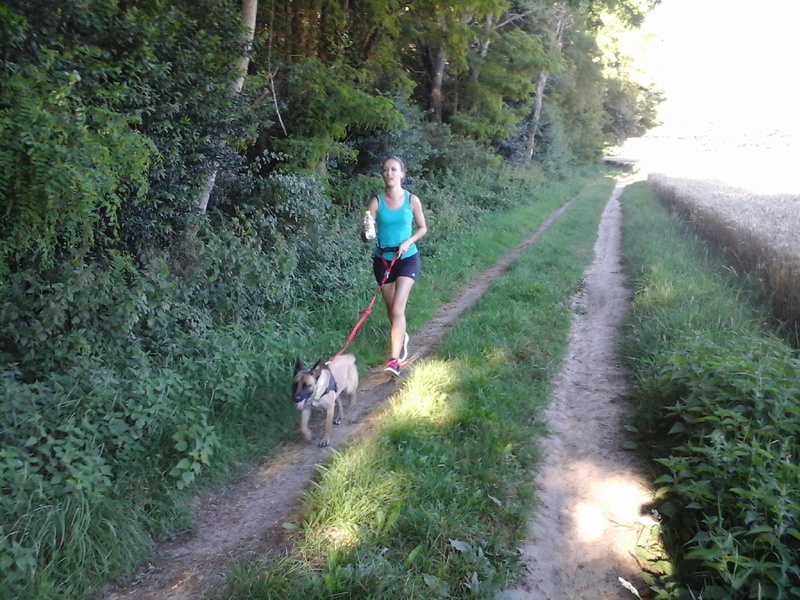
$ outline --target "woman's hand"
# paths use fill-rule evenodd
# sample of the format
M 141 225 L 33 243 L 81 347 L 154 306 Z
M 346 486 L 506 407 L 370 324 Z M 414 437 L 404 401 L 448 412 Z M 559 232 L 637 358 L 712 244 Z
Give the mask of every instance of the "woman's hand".
M 398 247 L 397 255 L 399 259 L 401 257 L 408 251 L 413 242 L 410 241 L 410 239 L 403 241 Z

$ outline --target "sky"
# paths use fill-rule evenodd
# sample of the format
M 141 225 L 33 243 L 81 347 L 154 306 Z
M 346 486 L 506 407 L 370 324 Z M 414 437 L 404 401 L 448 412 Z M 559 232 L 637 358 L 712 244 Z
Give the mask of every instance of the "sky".
M 643 57 L 643 68 L 667 94 L 667 100 L 661 111 L 665 126 L 682 134 L 700 130 L 755 132 L 776 129 L 800 133 L 800 3 L 796 0 L 664 0 L 649 16 L 641 33 L 653 37 Z
M 639 139 L 628 140 L 619 153 L 640 160 L 647 170 L 661 170 L 674 175 L 720 179 L 735 185 L 766 193 L 799 189 L 800 181 L 795 180 L 800 149 L 800 0 L 664 0 L 649 15 L 638 36 L 647 43 L 635 51 L 640 70 L 666 94 L 666 100 L 660 112 L 663 125 Z

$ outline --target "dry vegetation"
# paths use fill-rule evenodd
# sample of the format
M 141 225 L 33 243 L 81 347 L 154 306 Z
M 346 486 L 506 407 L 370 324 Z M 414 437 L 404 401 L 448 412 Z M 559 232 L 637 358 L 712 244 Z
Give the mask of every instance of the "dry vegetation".
M 663 202 L 672 209 L 686 216 L 701 233 L 718 243 L 730 253 L 739 267 L 750 271 L 757 276 L 770 296 L 779 319 L 795 326 L 800 325 L 800 193 L 761 194 L 720 181 L 668 176 L 654 173 L 648 177 L 648 182 Z

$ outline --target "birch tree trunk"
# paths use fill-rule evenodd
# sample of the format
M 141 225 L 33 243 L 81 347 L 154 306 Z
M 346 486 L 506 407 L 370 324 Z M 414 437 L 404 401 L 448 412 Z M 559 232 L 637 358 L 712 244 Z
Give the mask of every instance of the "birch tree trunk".
M 528 141 L 526 147 L 526 155 L 528 160 L 532 160 L 535 146 L 535 137 L 538 131 L 543 104 L 544 93 L 549 75 L 547 69 L 543 69 L 538 76 L 537 81 L 535 94 L 534 107 L 531 124 L 529 130 Z
M 550 73 L 546 67 L 540 73 L 537 79 L 537 84 L 535 94 L 534 108 L 531 123 L 529 129 L 526 151 L 527 160 L 532 160 L 535 147 L 535 137 L 538 132 L 543 104 L 544 96 Z M 567 24 L 569 13 L 567 7 L 562 1 L 555 5 L 556 11 L 556 19 L 550 54 L 556 57 L 561 53 L 563 42 L 563 37 Z
M 236 96 L 242 91 L 249 64 L 256 25 L 256 19 L 258 0 L 242 0 L 241 7 L 241 15 L 244 31 L 241 41 L 242 53 L 236 60 L 237 77 L 231 83 L 228 90 L 229 95 Z M 209 200 L 214 187 L 219 166 L 218 162 L 214 161 L 203 190 L 198 199 L 197 206 L 202 213 L 206 212 Z

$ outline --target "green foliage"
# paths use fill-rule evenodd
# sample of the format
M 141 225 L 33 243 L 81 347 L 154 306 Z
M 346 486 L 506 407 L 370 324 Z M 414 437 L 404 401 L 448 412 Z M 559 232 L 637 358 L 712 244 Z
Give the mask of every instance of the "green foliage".
M 452 115 L 451 122 L 454 132 L 488 146 L 496 146 L 511 137 L 517 124 L 530 114 L 529 101 L 535 90 L 535 79 L 544 62 L 544 52 L 539 38 L 517 29 L 512 29 L 507 33 L 495 33 L 485 40 L 485 44 L 491 39 L 486 56 L 475 55 L 471 59 L 471 71 L 469 79 L 465 78 L 456 84 L 459 98 L 464 109 Z
M 105 577 L 125 574 L 156 538 L 187 526 L 180 517 L 183 495 L 225 473 L 238 460 L 268 451 L 296 432 L 296 416 L 284 398 L 287 356 L 320 356 L 334 351 L 374 289 L 368 262 L 369 248 L 357 240 L 358 217 L 365 197 L 381 188 L 375 173 L 386 154 L 399 154 L 409 165 L 409 187 L 420 193 L 432 227 L 424 247 L 431 264 L 456 257 L 456 248 L 491 213 L 531 197 L 541 182 L 540 164 L 523 173 L 508 170 L 489 146 L 499 145 L 530 107 L 530 79 L 541 59 L 533 12 L 501 32 L 485 30 L 483 17 L 500 18 L 513 8 L 501 2 L 427 3 L 404 10 L 377 1 L 356 2 L 348 12 L 336 1 L 262 2 L 248 80 L 240 96 L 229 94 L 242 34 L 237 4 L 224 0 L 121 2 L 114 0 L 9 0 L 0 7 L 0 147 L 0 359 L 2 447 L 0 454 L 0 562 L 3 591 L 15 598 L 85 597 Z M 595 132 L 598 84 L 579 106 L 566 106 L 587 88 L 575 85 L 554 96 L 561 128 L 552 138 L 574 153 L 577 136 Z M 453 123 L 435 124 L 427 117 L 426 64 L 413 32 L 424 32 L 427 45 L 445 44 L 452 61 L 446 75 L 446 111 Z M 467 542 L 443 549 L 454 562 L 484 572 L 487 544 Z M 197 215 L 197 198 L 213 171 L 219 174 L 208 215 Z M 383 335 L 378 326 L 365 328 L 364 354 L 373 357 Z M 472 270 L 497 248 L 485 241 L 482 254 L 459 265 Z M 325 584 L 334 590 L 348 574 L 336 569 Z M 591 157 L 601 143 L 593 136 L 579 156 Z M 490 52 L 481 58 L 476 42 L 490 38 Z M 381 530 L 392 528 L 392 510 L 386 512 Z M 437 29 L 442 8 L 447 30 Z M 452 293 L 454 274 L 441 295 Z
M 800 405 L 797 400 L 799 395 L 800 362 L 781 341 L 742 337 L 725 344 L 710 344 L 706 341 L 679 345 L 658 376 L 664 393 L 676 399 L 664 416 L 672 422 L 670 455 L 658 460 L 667 472 L 658 479 L 664 500 L 658 508 L 669 519 L 675 541 L 683 544 L 686 579 L 696 588 L 703 587 L 704 597 L 747 598 L 764 597 L 791 597 L 800 591 L 800 504 L 795 484 L 800 476 L 798 449 Z M 713 597 L 709 589 L 719 590 Z
M 557 176 L 568 171 L 576 161 L 570 147 L 570 140 L 564 118 L 555 107 L 545 106 L 542 113 L 539 131 L 537 136 L 538 144 L 535 148 L 535 155 L 545 172 Z
M 609 143 L 619 144 L 632 137 L 639 137 L 660 124 L 657 113 L 658 106 L 664 99 L 663 94 L 652 86 L 644 86 L 627 80 L 617 79 L 608 79 L 605 93 L 604 110 L 609 117 L 604 128 Z
M 581 163 L 597 159 L 606 141 L 603 131 L 608 116 L 603 110 L 603 96 L 606 84 L 599 66 L 601 54 L 594 37 L 582 30 L 570 34 L 570 43 L 565 49 L 566 63 L 553 78 L 553 88 L 552 95 L 558 97 L 557 101 L 552 103 L 566 126 L 564 130 L 571 152 L 577 162 Z
M 11 273 L 0 293 L 1 347 L 4 366 L 0 406 L 4 442 L 0 488 L 5 544 L 0 551 L 0 563 L 10 566 L 2 584 L 22 598 L 45 598 L 68 580 L 79 597 L 106 577 L 124 574 L 156 538 L 188 525 L 178 519 L 183 496 L 230 469 L 231 462 L 270 449 L 296 434 L 296 415 L 284 395 L 292 356 L 317 357 L 337 351 L 374 289 L 367 256 L 369 249 L 357 239 L 359 213 L 344 212 L 322 193 L 318 178 L 295 175 L 271 176 L 246 214 L 214 214 L 215 225 L 185 239 L 171 253 L 153 257 L 145 269 L 136 268 L 132 260 L 118 255 L 104 262 L 71 261 L 43 273 Z M 430 222 L 437 224 L 423 244 L 433 274 L 440 259 L 458 267 L 457 281 L 465 268 L 478 268 L 478 262 L 448 261 L 490 211 L 535 198 L 529 173 L 500 170 L 465 177 L 452 174 L 440 184 L 419 184 Z M 81 517 L 102 519 L 80 539 L 57 534 L 59 518 L 78 505 L 85 507 Z M 359 355 L 371 356 L 385 337 L 378 320 L 359 333 Z M 410 317 L 416 322 L 426 315 L 422 309 Z M 67 555 L 80 557 L 81 563 L 58 558 Z M 278 229 L 278 221 L 293 224 L 291 229 Z M 529 227 L 517 222 L 518 236 Z M 485 244 L 487 249 L 497 253 L 497 244 Z
M 35 67 L 25 66 L 8 76 L 0 94 L 0 168 L 0 200 L 4 207 L 0 230 L 4 243 L 0 252 L 0 274 L 6 274 L 10 268 L 48 268 L 64 257 L 61 248 L 71 248 L 83 258 L 98 245 L 108 244 L 116 238 L 119 227 L 119 208 L 123 200 L 123 189 L 131 189 L 137 198 L 147 193 L 147 175 L 154 146 L 143 136 L 132 128 L 140 119 L 97 104 L 88 106 L 77 89 L 81 80 L 79 71 L 58 72 L 56 52 L 42 51 L 43 63 Z M 117 90 L 108 90 L 109 95 L 117 94 Z
M 663 594 L 669 585 L 675 594 L 658 597 L 685 597 L 693 591 L 707 598 L 790 598 L 800 593 L 800 497 L 798 493 L 798 431 L 800 361 L 788 345 L 763 329 L 765 304 L 752 283 L 735 278 L 720 254 L 711 251 L 657 207 L 653 196 L 640 189 L 637 194 L 627 191 L 622 201 L 626 211 L 625 244 L 628 265 L 637 293 L 626 337 L 626 354 L 635 374 L 636 428 L 651 452 L 660 477 L 657 508 L 662 517 L 662 533 L 677 569 L 679 588 L 670 580 L 660 589 Z
M 179 238 L 195 211 L 196 199 L 214 160 L 231 168 L 241 162 L 224 140 L 254 134 L 251 122 L 269 113 L 234 102 L 227 92 L 234 73 L 232 57 L 238 53 L 239 20 L 235 7 L 224 0 L 212 0 L 123 4 L 109 0 L 69 1 L 44 0 L 36 3 L 10 1 L 17 23 L 25 24 L 4 52 L 3 77 L 11 79 L 3 104 L 11 106 L 2 118 L 4 147 L 3 166 L 14 167 L 9 176 L 19 172 L 20 180 L 0 181 L 3 187 L 13 185 L 5 200 L 28 211 L 4 214 L 1 227 L 37 231 L 57 219 L 53 214 L 79 212 L 87 228 L 70 227 L 68 243 L 87 243 L 86 238 L 108 237 L 143 260 L 154 248 L 169 246 Z M 21 104 L 7 96 L 19 88 Z M 39 181 L 52 182 L 49 189 L 38 191 Z M 27 164 L 29 150 L 36 162 Z
M 272 141 L 273 148 L 292 157 L 291 164 L 303 169 L 317 170 L 331 156 L 348 155 L 347 149 L 341 143 L 352 129 L 397 129 L 403 125 L 402 116 L 396 111 L 390 98 L 368 93 L 365 89 L 369 84 L 367 73 L 343 63 L 326 64 L 317 59 L 308 58 L 290 66 L 285 83 L 288 109 L 293 114 L 287 138 L 275 137 Z

